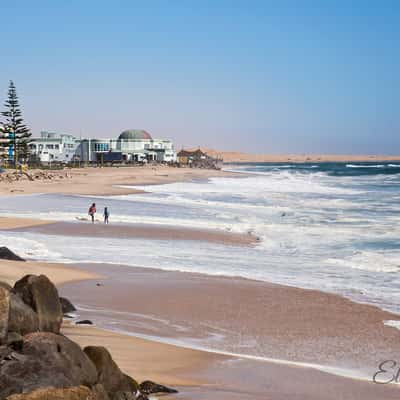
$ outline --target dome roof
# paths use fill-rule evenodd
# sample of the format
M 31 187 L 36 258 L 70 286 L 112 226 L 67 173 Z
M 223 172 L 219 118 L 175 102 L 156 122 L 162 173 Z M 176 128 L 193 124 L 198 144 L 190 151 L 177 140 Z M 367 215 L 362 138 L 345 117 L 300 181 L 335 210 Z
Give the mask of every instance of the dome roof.
M 119 139 L 152 139 L 151 135 L 147 132 L 145 130 L 141 130 L 131 129 L 130 130 L 126 130 L 122 132 L 119 136 Z

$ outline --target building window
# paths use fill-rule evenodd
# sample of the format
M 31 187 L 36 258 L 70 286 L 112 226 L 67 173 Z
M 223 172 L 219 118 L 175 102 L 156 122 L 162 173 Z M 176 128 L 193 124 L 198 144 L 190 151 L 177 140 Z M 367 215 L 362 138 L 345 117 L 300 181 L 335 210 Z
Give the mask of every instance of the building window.
M 52 144 L 47 144 L 46 147 L 46 149 L 53 149 L 54 147 L 54 145 Z
M 54 147 L 54 148 L 58 150 L 59 148 L 59 144 L 55 144 Z
M 109 151 L 109 144 L 107 143 L 95 143 L 95 145 L 94 147 L 96 152 L 102 152 Z

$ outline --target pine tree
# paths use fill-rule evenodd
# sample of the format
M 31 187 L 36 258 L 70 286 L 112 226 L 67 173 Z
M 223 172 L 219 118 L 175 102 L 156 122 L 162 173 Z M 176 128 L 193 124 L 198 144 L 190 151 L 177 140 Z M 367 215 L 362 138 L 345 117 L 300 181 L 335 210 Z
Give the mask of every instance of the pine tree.
M 6 139 L 8 139 L 8 144 L 11 144 L 14 151 L 13 160 L 15 167 L 20 157 L 27 158 L 28 152 L 27 146 L 31 135 L 29 128 L 23 123 L 22 113 L 20 109 L 16 88 L 12 80 L 10 81 L 7 99 L 4 104 L 7 110 L 1 113 L 5 118 L 3 131 Z

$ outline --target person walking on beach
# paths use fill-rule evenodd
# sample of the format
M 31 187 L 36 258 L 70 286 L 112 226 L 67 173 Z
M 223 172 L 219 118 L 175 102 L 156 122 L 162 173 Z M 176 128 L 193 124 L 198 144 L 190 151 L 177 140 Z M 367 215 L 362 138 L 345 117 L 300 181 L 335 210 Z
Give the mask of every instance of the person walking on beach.
M 96 211 L 96 204 L 94 203 L 93 202 L 89 209 L 88 214 L 90 216 L 91 216 L 92 223 L 94 223 L 94 218 Z
M 103 215 L 104 217 L 104 223 L 107 224 L 109 223 L 109 214 L 108 207 L 106 207 L 105 206 Z

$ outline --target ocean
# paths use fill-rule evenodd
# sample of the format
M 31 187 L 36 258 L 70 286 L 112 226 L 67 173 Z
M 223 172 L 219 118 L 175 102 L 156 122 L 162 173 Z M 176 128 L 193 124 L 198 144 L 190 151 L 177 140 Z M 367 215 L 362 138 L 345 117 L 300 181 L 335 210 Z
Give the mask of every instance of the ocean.
M 45 261 L 107 263 L 218 275 L 235 276 L 336 293 L 360 302 L 371 304 L 398 313 L 400 309 L 400 163 L 359 163 L 269 163 L 227 165 L 225 169 L 241 173 L 239 177 L 212 178 L 208 180 L 139 187 L 148 193 L 107 197 L 42 194 L 14 196 L 1 196 L 0 201 L 0 216 L 16 216 L 76 222 L 78 217 L 86 217 L 89 204 L 96 201 L 99 212 L 105 205 L 110 209 L 110 223 L 137 223 L 223 230 L 253 234 L 261 239 L 255 247 L 248 248 L 201 242 L 156 240 L 73 237 L 56 236 L 25 232 L 0 232 L 0 242 L 26 258 Z

